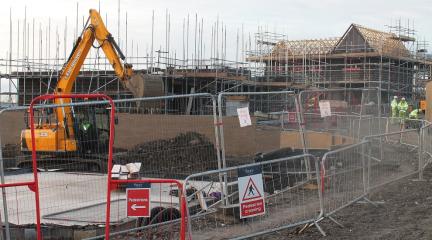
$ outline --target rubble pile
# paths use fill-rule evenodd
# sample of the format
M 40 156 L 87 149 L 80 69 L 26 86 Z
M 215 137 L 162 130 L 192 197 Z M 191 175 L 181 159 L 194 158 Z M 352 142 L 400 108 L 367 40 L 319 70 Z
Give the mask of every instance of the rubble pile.
M 116 164 L 126 164 L 132 162 L 142 162 L 140 173 L 141 177 L 177 178 L 183 179 L 190 174 L 210 170 L 217 169 L 217 158 L 215 146 L 206 136 L 195 132 L 187 132 L 180 134 L 173 138 L 150 141 L 136 145 L 125 153 L 118 156 L 114 159 Z

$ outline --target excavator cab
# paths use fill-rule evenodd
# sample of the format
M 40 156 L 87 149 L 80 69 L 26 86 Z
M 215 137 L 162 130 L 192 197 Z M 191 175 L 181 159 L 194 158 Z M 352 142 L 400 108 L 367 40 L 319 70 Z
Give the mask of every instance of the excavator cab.
M 45 152 L 52 152 L 62 154 L 69 152 L 74 152 L 80 155 L 89 154 L 104 153 L 108 152 L 110 125 L 110 108 L 103 106 L 76 106 L 71 107 L 72 113 L 72 121 L 65 120 L 65 124 L 72 122 L 74 135 L 69 131 L 69 126 L 62 127 L 57 118 L 55 111 L 60 111 L 60 108 L 53 111 L 53 109 L 47 109 L 41 110 L 35 109 L 34 113 L 35 125 L 35 135 L 39 137 L 36 142 L 39 149 L 45 148 Z M 31 151 L 31 145 L 30 126 L 28 120 L 28 112 L 25 117 L 27 127 L 22 136 L 22 151 Z M 68 148 L 68 144 L 63 144 L 55 139 L 59 140 L 65 138 L 74 142 L 75 148 Z M 52 139 L 58 143 L 52 146 L 47 142 L 52 143 L 48 139 Z M 43 141 L 46 137 L 47 141 Z
M 88 108 L 87 106 L 79 107 L 74 107 L 74 126 L 74 130 L 77 143 L 78 151 L 81 154 L 88 154 L 107 153 L 109 144 L 110 122 L 110 109 L 105 107 L 99 106 Z

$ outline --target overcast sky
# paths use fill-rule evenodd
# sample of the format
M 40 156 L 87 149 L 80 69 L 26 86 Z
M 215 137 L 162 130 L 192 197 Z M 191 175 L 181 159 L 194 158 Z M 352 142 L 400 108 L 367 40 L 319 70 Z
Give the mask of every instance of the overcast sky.
M 170 52 L 175 53 L 177 57 L 182 58 L 183 50 L 183 20 L 190 14 L 190 24 L 189 43 L 192 50 L 194 42 L 195 14 L 204 21 L 204 40 L 206 47 L 206 54 L 209 55 L 211 29 L 217 19 L 227 27 L 227 40 L 228 58 L 235 61 L 237 32 L 241 41 L 241 29 L 243 24 L 245 43 L 249 35 L 257 32 L 259 26 L 269 31 L 286 34 L 289 39 L 296 39 L 340 37 L 352 22 L 369 27 L 387 31 L 386 25 L 395 24 L 397 19 L 402 19 L 402 24 L 406 26 L 408 19 L 417 31 L 417 37 L 428 41 L 432 40 L 432 2 L 428 0 L 389 0 L 385 1 L 375 0 L 350 1 L 344 0 L 272 0 L 268 1 L 256 0 L 158 0 L 154 1 L 132 0 L 120 0 L 120 26 L 121 47 L 125 51 L 126 28 L 125 23 L 127 12 L 128 26 L 128 55 L 131 55 L 132 40 L 134 44 L 134 56 L 138 45 L 139 54 L 143 55 L 150 50 L 151 38 L 152 11 L 155 10 L 155 23 L 154 48 L 165 47 L 165 14 L 168 9 L 171 19 Z M 78 30 L 82 30 L 82 18 L 88 16 L 88 9 L 93 8 L 99 9 L 99 5 L 104 22 L 108 16 L 108 29 L 117 38 L 119 36 L 117 23 L 118 15 L 118 0 L 82 0 L 76 1 L 68 0 L 2 0 L 2 7 L 0 11 L 0 58 L 5 58 L 9 48 L 9 12 L 11 8 L 13 28 L 12 54 L 15 58 L 19 49 L 22 58 L 22 33 L 25 7 L 27 7 L 27 22 L 30 34 L 28 54 L 30 58 L 33 52 L 32 44 L 33 18 L 35 22 L 35 55 L 38 56 L 39 25 L 42 29 L 43 44 L 45 48 L 46 35 L 49 19 L 51 23 L 50 33 L 51 44 L 50 54 L 53 58 L 57 51 L 55 50 L 56 32 L 59 36 L 59 56 L 64 57 L 64 44 L 68 55 L 72 44 L 76 30 L 77 1 L 78 6 L 79 24 Z M 68 24 L 65 44 L 64 40 L 64 29 L 66 18 Z M 18 46 L 18 20 L 20 24 L 20 43 Z M 47 52 L 43 48 L 42 56 Z

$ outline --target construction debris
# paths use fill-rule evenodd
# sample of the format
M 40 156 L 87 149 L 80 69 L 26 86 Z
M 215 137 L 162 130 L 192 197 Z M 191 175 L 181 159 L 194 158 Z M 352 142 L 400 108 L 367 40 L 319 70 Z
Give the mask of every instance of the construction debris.
M 115 163 L 124 165 L 133 161 L 143 163 L 139 174 L 143 177 L 181 178 L 183 178 L 193 173 L 209 170 L 217 168 L 217 157 L 214 145 L 207 137 L 199 133 L 193 132 L 188 132 L 180 134 L 173 138 L 151 141 L 139 144 L 126 152 L 115 157 Z
M 139 172 L 142 164 L 139 162 L 135 162 L 137 163 L 131 163 L 124 165 L 115 164 L 112 169 L 111 174 L 111 178 L 114 179 L 137 179 L 139 176 Z

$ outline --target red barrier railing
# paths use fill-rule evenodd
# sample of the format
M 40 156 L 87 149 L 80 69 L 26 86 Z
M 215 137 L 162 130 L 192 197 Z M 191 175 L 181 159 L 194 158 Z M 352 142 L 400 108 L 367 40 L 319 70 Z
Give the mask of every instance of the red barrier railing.
M 105 237 L 108 240 L 110 237 L 110 219 L 111 197 L 111 191 L 117 188 L 118 184 L 135 183 L 169 183 L 177 185 L 180 194 L 183 194 L 183 185 L 180 181 L 173 179 L 145 179 L 123 180 L 117 180 L 111 179 L 113 162 L 112 164 L 113 155 L 114 135 L 115 128 L 114 130 L 115 107 L 114 103 L 109 96 L 101 94 L 73 94 L 55 95 L 52 94 L 48 95 L 44 95 L 34 98 L 31 103 L 29 109 L 32 145 L 32 161 L 34 180 L 29 182 L 25 182 L 11 183 L 0 185 L 1 187 L 28 186 L 31 190 L 35 192 L 37 240 L 42 240 L 40 217 L 41 218 L 40 210 L 39 189 L 37 170 L 37 160 L 36 151 L 34 117 L 34 108 L 36 104 L 46 100 L 63 99 L 67 98 L 72 99 L 103 99 L 108 101 L 111 107 L 110 112 L 110 123 L 109 127 L 110 131 L 109 136 L 108 157 L 107 161 L 109 166 L 107 170 L 108 174 L 106 214 Z M 179 195 L 180 203 L 181 220 L 180 231 L 180 239 L 185 240 L 186 222 L 186 199 L 184 195 Z
M 42 101 L 58 99 L 63 99 L 67 98 L 72 99 L 104 99 L 108 101 L 111 106 L 110 117 L 109 149 L 108 162 L 112 162 L 112 146 L 114 142 L 114 126 L 115 108 L 114 103 L 110 97 L 106 95 L 102 94 L 65 94 L 59 95 L 49 94 L 39 96 L 33 99 L 29 107 L 30 121 L 32 152 L 32 165 L 33 169 L 34 181 L 30 182 L 26 182 L 13 184 L 8 184 L 0 185 L 0 187 L 7 187 L 20 186 L 27 185 L 31 190 L 35 192 L 36 216 L 37 239 L 40 240 L 42 239 L 40 216 L 39 186 L 38 180 L 37 169 L 36 144 L 35 141 L 34 112 L 34 105 Z
M 109 239 L 110 233 L 110 202 L 111 197 L 110 194 L 112 190 L 117 189 L 119 184 L 134 183 L 157 183 L 161 184 L 165 183 L 170 184 L 176 184 L 179 191 L 180 207 L 181 218 L 180 227 L 180 240 L 185 240 L 186 224 L 186 202 L 187 200 L 183 193 L 183 185 L 180 181 L 173 179 L 141 179 L 119 180 L 114 180 L 109 177 L 108 186 L 109 186 L 108 191 L 106 215 L 106 220 L 105 239 Z M 110 165 L 113 163 L 109 163 L 108 176 L 111 176 L 111 170 Z

